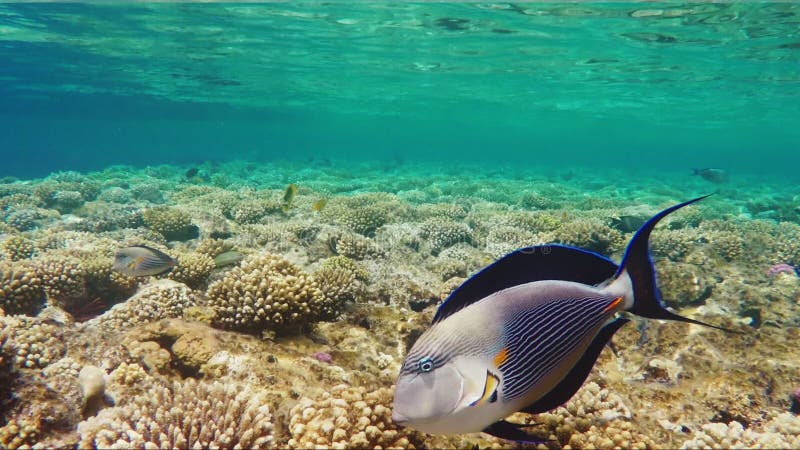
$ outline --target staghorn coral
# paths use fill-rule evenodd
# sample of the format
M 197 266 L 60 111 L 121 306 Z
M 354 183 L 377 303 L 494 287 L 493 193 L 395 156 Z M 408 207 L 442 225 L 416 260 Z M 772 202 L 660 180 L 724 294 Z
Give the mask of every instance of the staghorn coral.
M 103 410 L 97 415 L 78 424 L 79 448 L 91 449 L 149 448 L 273 448 L 273 425 L 264 394 L 247 386 L 218 382 L 200 382 L 189 378 L 180 382 L 154 386 L 145 393 L 128 399 L 117 406 Z
M 207 291 L 209 305 L 216 313 L 214 324 L 224 328 L 255 332 L 271 329 L 280 329 L 302 327 L 323 317 L 331 317 L 337 315 L 336 304 L 325 297 L 315 281 L 298 267 L 280 256 L 268 253 L 263 253 L 244 260 L 240 265 L 227 273 L 224 278 L 211 284 Z
M 157 206 L 144 211 L 142 216 L 144 225 L 152 230 L 162 234 L 167 241 L 175 240 L 182 241 L 194 238 L 198 233 L 197 227 L 191 223 L 190 215 L 179 209 L 167 206 Z
M 472 239 L 471 231 L 465 224 L 441 218 L 431 218 L 422 223 L 420 227 L 421 236 L 429 243 L 432 253 L 437 254 L 442 250 L 459 242 L 471 243 Z
M 87 321 L 82 325 L 86 327 L 98 327 L 117 332 L 124 331 L 136 326 L 166 318 L 180 317 L 187 308 L 200 305 L 196 295 L 186 285 L 170 280 L 165 279 L 151 282 L 144 286 L 132 297 L 123 303 L 115 305 L 102 315 Z
M 194 289 L 203 286 L 211 272 L 215 267 L 215 262 L 211 257 L 205 254 L 195 252 L 193 253 L 185 253 L 176 255 L 179 264 L 169 272 L 168 278 L 185 284 Z
M 369 391 L 362 387 L 352 387 L 345 385 L 336 385 L 316 399 L 303 398 L 289 411 L 289 446 L 293 448 L 423 448 L 423 435 L 410 429 L 397 428 L 391 418 L 392 390 L 385 388 Z
M 36 249 L 34 242 L 18 234 L 13 234 L 0 243 L 0 249 L 10 261 L 17 261 L 30 258 L 34 255 Z
M 0 261 L 0 307 L 8 314 L 20 314 L 35 315 L 43 308 L 46 298 L 41 278 L 35 269 L 30 264 L 14 263 Z

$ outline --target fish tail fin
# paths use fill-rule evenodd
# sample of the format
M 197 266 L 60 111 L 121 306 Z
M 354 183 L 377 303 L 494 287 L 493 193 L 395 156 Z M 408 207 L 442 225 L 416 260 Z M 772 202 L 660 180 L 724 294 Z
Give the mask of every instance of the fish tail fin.
M 614 282 L 609 287 L 615 290 L 622 291 L 625 298 L 625 309 L 639 316 L 649 318 L 679 321 L 701 325 L 725 331 L 732 331 L 727 329 L 678 315 L 669 311 L 664 305 L 657 285 L 655 269 L 649 251 L 649 236 L 657 223 L 672 212 L 706 198 L 709 194 L 670 207 L 660 212 L 651 218 L 641 226 L 629 243 Z

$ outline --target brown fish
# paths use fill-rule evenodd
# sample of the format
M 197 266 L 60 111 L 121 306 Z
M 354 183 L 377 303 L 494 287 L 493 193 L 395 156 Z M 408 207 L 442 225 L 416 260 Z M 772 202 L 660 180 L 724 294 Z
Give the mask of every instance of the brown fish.
M 150 247 L 141 245 L 123 248 L 117 251 L 112 268 L 117 271 L 125 275 L 133 277 L 141 277 L 161 274 L 169 271 L 177 265 L 178 261 L 165 253 Z
M 313 203 L 312 206 L 312 210 L 318 212 L 319 212 L 325 207 L 327 203 L 327 199 L 323 198 L 321 198 Z

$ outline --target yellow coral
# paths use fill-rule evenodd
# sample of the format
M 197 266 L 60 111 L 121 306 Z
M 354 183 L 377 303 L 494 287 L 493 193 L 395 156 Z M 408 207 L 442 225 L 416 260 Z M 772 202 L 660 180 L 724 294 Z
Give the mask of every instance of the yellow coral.
M 213 308 L 216 314 L 214 321 L 215 325 L 227 328 L 255 332 L 271 329 L 280 329 L 301 327 L 309 323 L 335 314 L 315 281 L 298 267 L 282 257 L 269 253 L 263 253 L 242 261 L 240 266 L 228 272 L 224 278 L 211 284 L 207 291 L 209 306 Z

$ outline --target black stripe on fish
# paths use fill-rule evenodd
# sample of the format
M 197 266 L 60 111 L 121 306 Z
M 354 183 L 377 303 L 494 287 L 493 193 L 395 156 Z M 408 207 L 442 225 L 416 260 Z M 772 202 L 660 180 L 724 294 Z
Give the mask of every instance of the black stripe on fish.
M 539 414 L 553 409 L 567 402 L 575 394 L 585 381 L 603 349 L 618 330 L 631 320 L 624 318 L 618 318 L 603 327 L 587 349 L 585 353 L 568 374 L 549 392 L 532 404 L 520 411 L 532 414 Z
M 504 332 L 513 363 L 505 363 L 503 373 L 503 398 L 510 400 L 523 396 L 547 374 L 552 370 L 594 330 L 607 319 L 610 313 L 604 313 L 605 308 L 616 299 L 607 297 L 586 297 L 551 301 L 516 316 L 509 324 Z
M 535 281 L 546 280 L 558 280 L 571 281 L 589 285 L 597 285 L 613 277 L 618 269 L 618 265 L 605 256 L 586 250 L 562 245 L 553 244 L 522 248 L 506 255 L 478 272 L 453 291 L 447 299 L 441 304 L 434 317 L 433 324 L 438 322 L 469 305 L 503 289 Z

